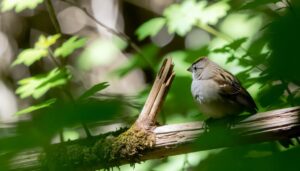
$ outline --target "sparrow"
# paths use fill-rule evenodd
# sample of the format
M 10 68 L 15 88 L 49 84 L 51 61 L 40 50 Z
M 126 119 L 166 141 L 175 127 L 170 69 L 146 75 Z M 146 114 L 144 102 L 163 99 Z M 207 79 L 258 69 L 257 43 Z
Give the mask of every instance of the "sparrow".
M 235 76 L 207 58 L 208 57 L 202 57 L 195 61 L 188 69 L 192 74 L 192 78 L 191 91 L 193 96 L 195 100 L 199 106 L 201 112 L 206 116 L 211 118 L 216 119 L 239 114 L 245 111 L 252 113 L 257 113 L 257 107 L 253 99 L 246 89 L 242 87 L 241 83 Z

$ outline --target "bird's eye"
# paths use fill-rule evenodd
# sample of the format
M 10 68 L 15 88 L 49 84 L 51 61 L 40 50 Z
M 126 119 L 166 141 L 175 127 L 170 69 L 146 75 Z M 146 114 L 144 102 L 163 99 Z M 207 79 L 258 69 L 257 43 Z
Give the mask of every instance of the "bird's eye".
M 198 68 L 195 66 L 193 66 L 193 70 L 196 70 Z

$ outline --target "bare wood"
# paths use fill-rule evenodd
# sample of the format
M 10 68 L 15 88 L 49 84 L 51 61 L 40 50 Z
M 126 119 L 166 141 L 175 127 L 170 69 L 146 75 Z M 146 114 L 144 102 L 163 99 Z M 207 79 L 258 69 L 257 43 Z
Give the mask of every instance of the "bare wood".
M 207 150 L 216 148 L 236 146 L 247 144 L 286 139 L 294 137 L 300 136 L 300 107 L 294 107 L 288 108 L 259 113 L 248 117 L 241 116 L 236 120 L 240 120 L 230 127 L 226 127 L 226 125 L 214 125 L 217 127 L 207 129 L 203 122 L 195 122 L 189 123 L 168 125 L 157 127 L 154 131 L 156 138 L 155 148 L 145 154 L 142 158 L 142 160 L 156 159 L 164 157 L 198 151 L 203 150 Z
M 156 117 L 159 111 L 162 104 L 173 79 L 175 75 L 173 71 L 174 66 L 172 62 L 171 58 L 166 58 L 168 59 L 165 59 L 161 68 L 158 74 L 157 75 L 154 83 L 148 97 L 140 114 L 136 122 L 139 126 L 144 128 L 147 129 L 151 128 L 155 125 L 156 121 Z
M 270 111 L 268 112 L 260 113 L 247 117 L 240 116 L 237 120 L 240 120 L 229 128 L 217 125 L 216 128 L 212 127 L 205 131 L 203 122 L 195 122 L 160 126 L 155 128 L 153 132 L 156 134 L 156 143 L 152 149 L 144 153 L 140 160 L 156 159 L 168 156 L 187 153 L 202 150 L 207 150 L 215 148 L 235 146 L 253 143 L 285 139 L 297 136 L 300 136 L 300 107 L 294 107 L 292 108 L 288 108 Z M 37 158 L 40 151 L 36 151 L 14 159 L 11 165 L 13 170 L 29 170 L 32 168 L 38 169 L 39 165 Z M 122 161 L 121 164 L 127 164 L 129 161 Z M 220 141 L 220 132 L 221 130 L 223 135 Z M 22 159 L 26 158 L 25 161 Z M 75 142 L 71 144 L 77 143 Z

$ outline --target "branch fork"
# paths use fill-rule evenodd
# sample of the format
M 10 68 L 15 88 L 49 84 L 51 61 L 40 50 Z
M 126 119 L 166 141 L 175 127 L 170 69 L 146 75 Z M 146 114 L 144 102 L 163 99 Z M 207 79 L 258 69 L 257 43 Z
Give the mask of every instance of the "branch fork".
M 124 159 L 129 160 L 132 164 L 139 161 L 142 156 L 143 152 L 152 148 L 155 144 L 155 134 L 153 131 L 156 127 L 156 119 L 159 112 L 162 104 L 169 88 L 175 75 L 173 71 L 174 66 L 171 59 L 165 59 L 161 68 L 157 76 L 147 99 L 143 108 L 138 118 L 134 124 L 128 130 L 117 137 L 112 144 L 109 150 L 109 154 L 107 160 L 114 163 Z

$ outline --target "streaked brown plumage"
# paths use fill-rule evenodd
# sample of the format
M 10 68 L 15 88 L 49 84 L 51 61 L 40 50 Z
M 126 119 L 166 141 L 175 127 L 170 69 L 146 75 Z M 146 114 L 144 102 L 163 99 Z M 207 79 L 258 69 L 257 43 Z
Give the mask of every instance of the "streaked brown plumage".
M 252 113 L 256 113 L 257 109 L 256 105 L 250 94 L 241 85 L 237 78 L 236 78 L 230 73 L 215 63 L 211 61 L 206 57 L 203 57 L 194 62 L 188 70 L 188 71 L 192 72 L 193 78 L 191 89 L 193 96 L 199 105 L 200 109 L 204 115 L 214 118 L 220 118 L 231 115 L 235 115 L 245 111 Z

